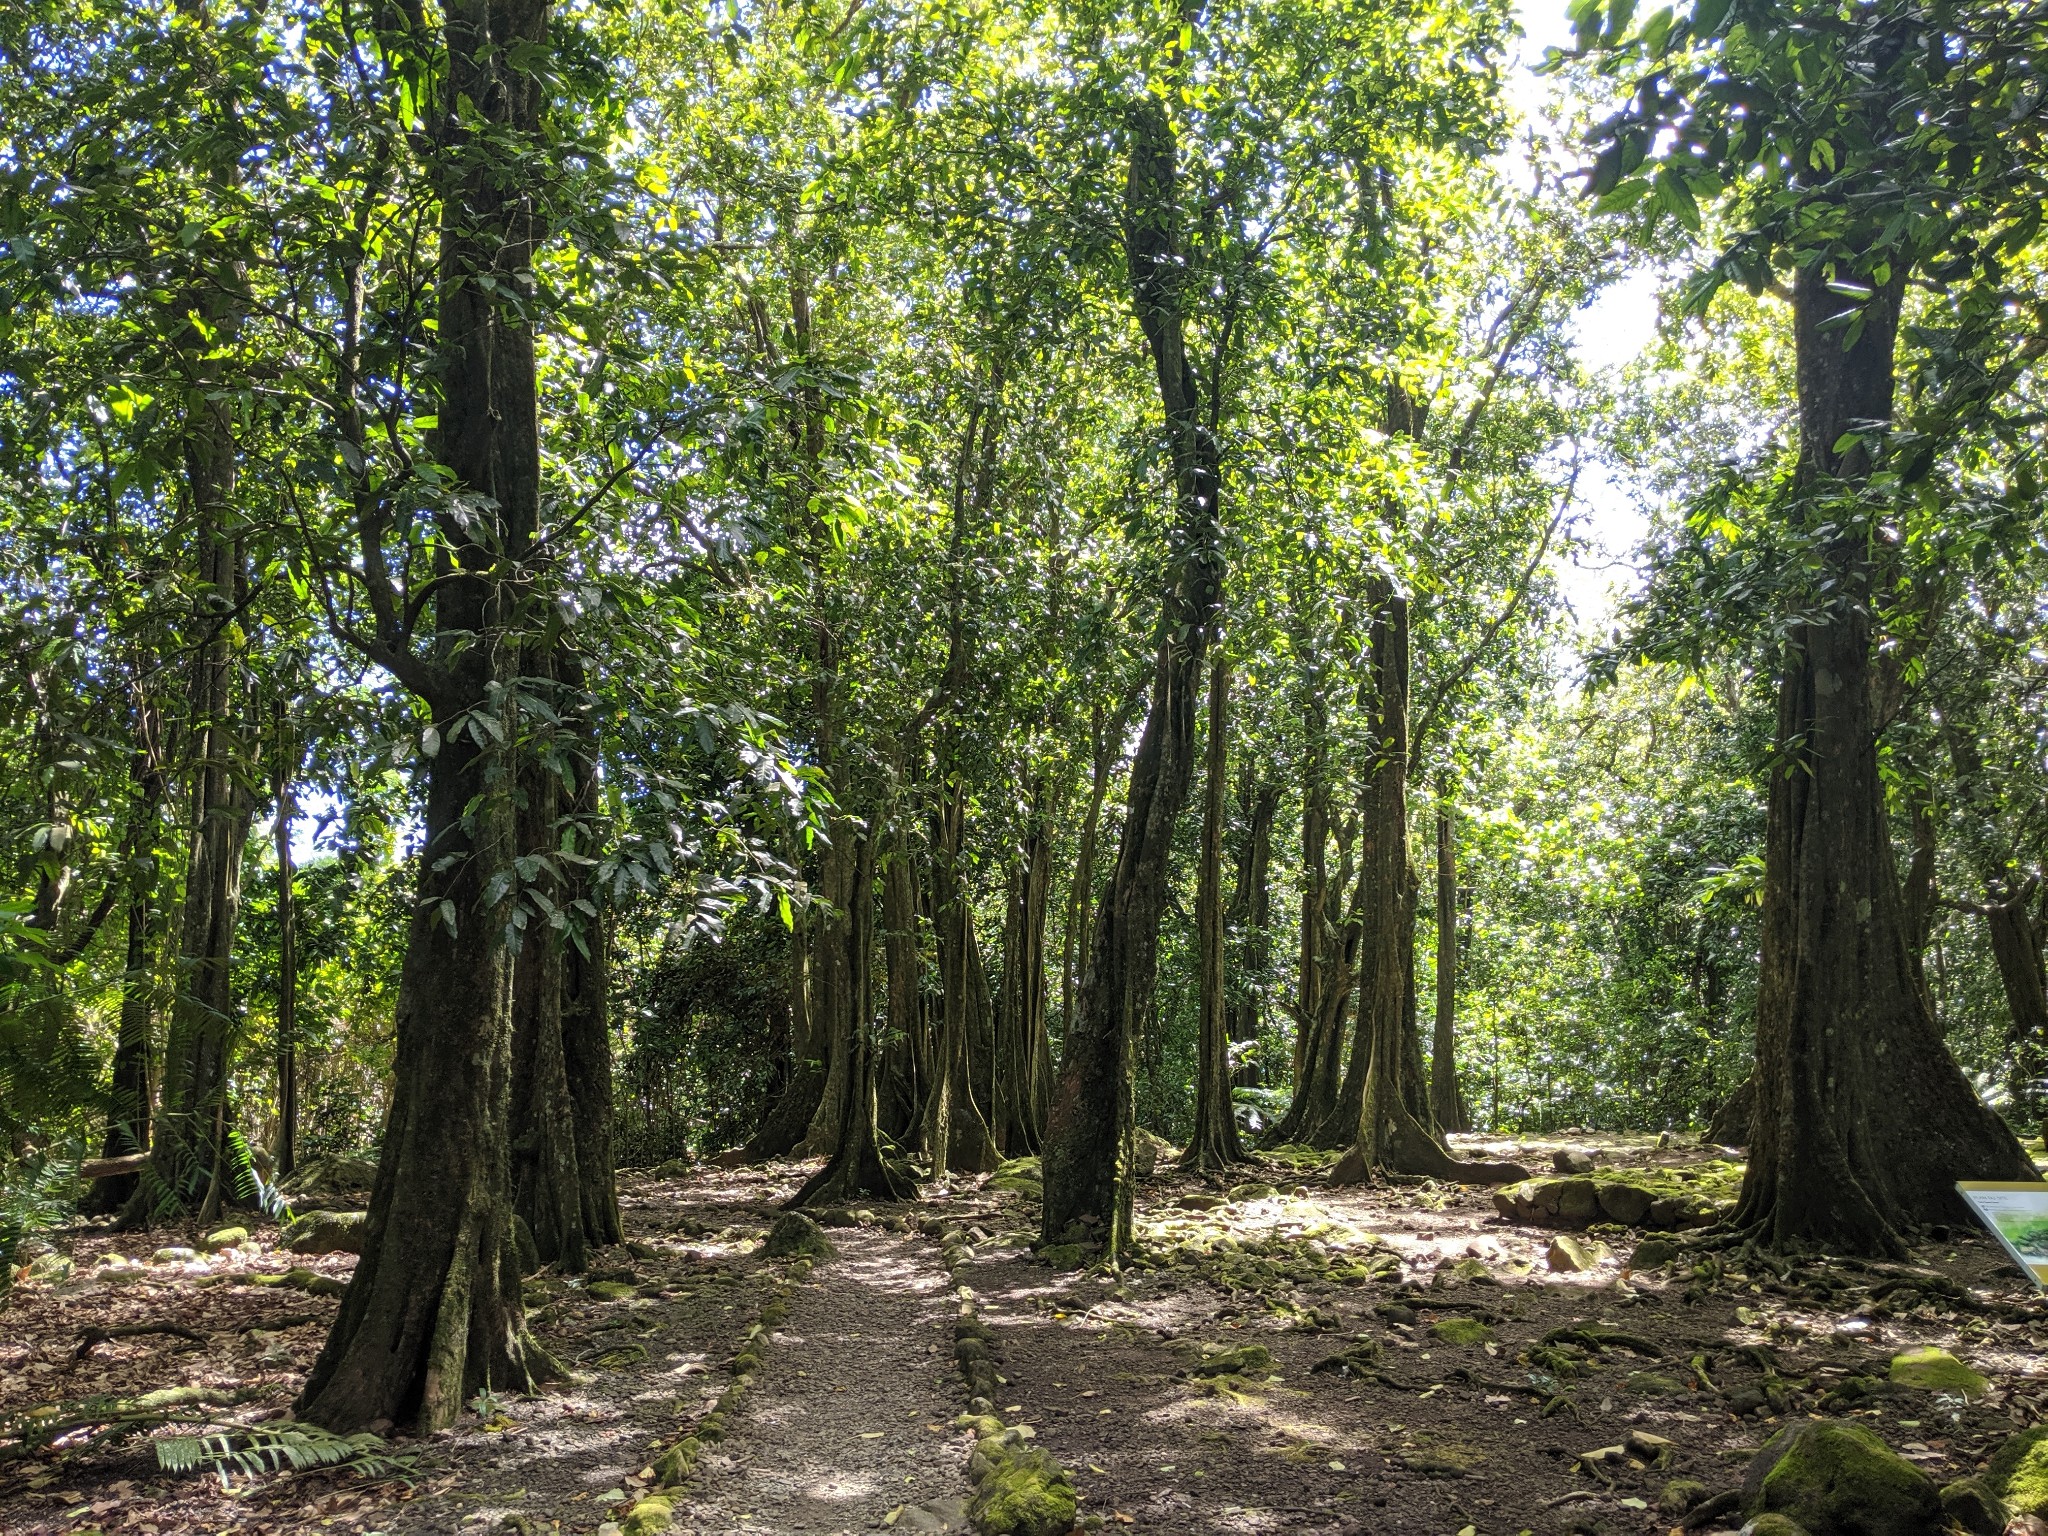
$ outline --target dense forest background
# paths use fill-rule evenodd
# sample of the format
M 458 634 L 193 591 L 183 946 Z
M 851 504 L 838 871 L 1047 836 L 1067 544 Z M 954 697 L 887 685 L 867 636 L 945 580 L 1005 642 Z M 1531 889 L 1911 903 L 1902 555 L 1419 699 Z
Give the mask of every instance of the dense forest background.
M 1185 814 L 1169 815 L 1156 979 L 1133 1021 L 1138 1120 L 1178 1146 L 1196 1136 L 1205 1035 L 1203 914 L 1216 911 L 1233 1114 L 1248 1137 L 1286 1117 L 1320 1009 L 1353 1007 L 1386 911 L 1406 907 L 1406 1015 L 1475 1129 L 1700 1129 L 1751 1071 L 1785 575 L 1810 555 L 1771 515 L 1800 452 L 1792 309 L 1766 280 L 1704 288 L 1689 274 L 1763 216 L 1704 172 L 1587 166 L 1631 82 L 1608 66 L 1643 37 L 1625 4 L 1574 10 L 1575 46 L 1531 80 L 1499 6 L 1301 1 L 1233 8 L 569 4 L 490 55 L 511 72 L 473 118 L 408 7 L 32 4 L 0 24 L 0 820 L 9 853 L 0 924 L 0 1187 L 18 1232 L 84 1158 L 154 1148 L 147 1176 L 103 1183 L 94 1198 L 217 1207 L 315 1157 L 374 1156 L 390 1107 L 408 950 L 502 929 L 515 1011 L 535 986 L 569 1043 L 560 1092 L 585 1092 L 568 1015 L 599 1020 L 620 1165 L 750 1145 L 803 1080 L 845 1067 L 833 1007 L 872 1027 L 882 1130 L 897 1140 L 1035 1147 L 1111 887 L 1158 654 L 1193 655 Z M 1938 470 L 1882 513 L 1880 775 L 1915 960 L 1956 1061 L 2016 1126 L 2040 1124 L 2048 684 L 2031 342 L 2001 399 L 1928 441 Z M 524 468 L 490 494 L 464 465 L 447 272 L 465 239 L 471 324 L 531 374 Z M 521 840 L 482 897 L 449 887 L 442 833 L 479 838 L 485 798 Z M 1909 291 L 1905 349 L 1926 378 L 1958 348 L 1940 289 Z M 1402 896 L 1369 891 L 1387 763 L 1405 780 Z M 840 974 L 851 891 L 876 890 L 871 977 Z M 1588 366 L 1587 329 L 1655 321 L 1618 364 Z M 2008 289 L 2034 282 L 2033 228 L 2005 227 Z

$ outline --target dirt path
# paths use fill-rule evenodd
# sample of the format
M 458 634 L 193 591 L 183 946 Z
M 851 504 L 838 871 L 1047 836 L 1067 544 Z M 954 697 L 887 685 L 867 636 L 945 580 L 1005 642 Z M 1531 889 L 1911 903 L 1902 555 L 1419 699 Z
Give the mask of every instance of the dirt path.
M 778 1334 L 733 1433 L 701 1462 L 697 1485 L 677 1512 L 676 1530 L 696 1536 L 722 1536 L 726 1532 L 828 1533 L 873 1531 L 898 1506 L 937 1508 L 939 1522 L 966 1497 L 962 1435 L 950 1428 L 962 1400 L 950 1353 L 953 1298 L 932 1244 L 923 1238 L 863 1226 L 830 1232 L 839 1256 L 820 1265 L 791 1299 L 789 1322 Z M 896 1523 L 907 1529 L 935 1529 L 938 1522 L 899 1514 Z

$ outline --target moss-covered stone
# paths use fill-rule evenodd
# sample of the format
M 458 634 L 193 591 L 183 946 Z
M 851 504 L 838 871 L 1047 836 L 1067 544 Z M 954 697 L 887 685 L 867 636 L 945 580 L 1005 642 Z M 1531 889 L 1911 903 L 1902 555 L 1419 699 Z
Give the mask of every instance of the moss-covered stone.
M 592 1298 L 600 1301 L 613 1302 L 631 1298 L 635 1293 L 635 1288 L 630 1284 L 617 1281 L 595 1281 L 585 1287 L 586 1294 Z
M 1096 1245 L 1084 1243 L 1047 1244 L 1036 1251 L 1040 1261 L 1056 1269 L 1069 1270 L 1082 1268 L 1092 1260 L 1098 1251 Z
M 1077 1513 L 1076 1495 L 1068 1474 L 1043 1451 L 1008 1439 L 1007 1434 L 983 1438 L 977 1445 L 976 1460 L 983 1465 L 968 1510 L 969 1521 L 980 1536 L 1063 1536 L 1072 1529 Z
M 1750 1463 L 1743 1485 L 1741 1510 L 1751 1517 L 1774 1513 L 1788 1518 L 1812 1536 L 1921 1536 L 1941 1526 L 1941 1502 L 1933 1480 L 1862 1425 L 1806 1420 L 1776 1434 Z
M 339 1252 L 357 1254 L 362 1252 L 366 1213 L 353 1211 L 309 1211 L 299 1216 L 284 1228 L 279 1245 L 289 1252 L 305 1255 L 319 1255 Z
M 1972 1536 L 2003 1536 L 2009 1517 L 2006 1505 L 1984 1477 L 1970 1476 L 1951 1482 L 1940 1489 L 1941 1506 L 1950 1521 Z
M 1230 1201 L 1242 1203 L 1271 1198 L 1278 1194 L 1276 1187 L 1270 1184 L 1261 1182 L 1250 1182 L 1231 1188 L 1228 1197 Z
M 245 1226 L 229 1226 L 210 1232 L 200 1239 L 198 1246 L 205 1251 L 211 1252 L 236 1247 L 249 1240 L 250 1234 Z
M 1686 1384 L 1670 1374 L 1652 1371 L 1631 1372 L 1624 1382 L 1628 1391 L 1639 1396 L 1656 1397 L 1682 1395 L 1688 1391 Z
M 654 1464 L 657 1484 L 666 1487 L 681 1485 L 693 1474 L 702 1443 L 696 1436 L 688 1436 L 667 1448 Z
M 672 1500 L 662 1495 L 654 1494 L 637 1501 L 620 1524 L 622 1536 L 660 1536 L 669 1529 L 674 1511 Z
M 816 1223 L 800 1212 L 784 1211 L 769 1230 L 764 1249 L 765 1255 L 770 1258 L 800 1258 L 823 1259 L 833 1257 L 837 1251 Z
M 1895 1385 L 1921 1390 L 1960 1393 L 1970 1397 L 1981 1397 L 1989 1387 L 1986 1378 L 1945 1350 L 1931 1345 L 1901 1352 L 1891 1359 L 1888 1378 Z
M 1742 1529 L 1742 1536 L 1813 1536 L 1806 1528 L 1781 1513 L 1769 1512 L 1749 1521 Z
M 1269 1350 L 1263 1345 L 1252 1344 L 1207 1352 L 1191 1369 L 1191 1374 L 1197 1377 L 1210 1377 L 1271 1372 L 1274 1368 L 1274 1360 Z
M 1993 1492 L 2003 1499 L 2012 1515 L 2048 1515 L 2048 1425 L 2038 1425 L 2010 1436 L 1993 1456 L 1986 1471 L 1986 1478 Z
M 1641 1270 L 1655 1268 L 1674 1262 L 1679 1257 L 1680 1251 L 1675 1243 L 1668 1239 L 1660 1238 L 1649 1238 L 1638 1244 L 1631 1254 L 1630 1263 L 1631 1268 Z
M 1492 1329 L 1476 1319 L 1467 1317 L 1446 1318 L 1432 1325 L 1430 1333 L 1444 1344 L 1460 1347 L 1472 1347 L 1482 1345 L 1494 1337 Z
M 1708 1491 L 1704 1483 L 1692 1479 L 1679 1478 L 1668 1481 L 1658 1495 L 1656 1506 L 1660 1512 L 1675 1516 L 1685 1515 L 1707 1498 Z

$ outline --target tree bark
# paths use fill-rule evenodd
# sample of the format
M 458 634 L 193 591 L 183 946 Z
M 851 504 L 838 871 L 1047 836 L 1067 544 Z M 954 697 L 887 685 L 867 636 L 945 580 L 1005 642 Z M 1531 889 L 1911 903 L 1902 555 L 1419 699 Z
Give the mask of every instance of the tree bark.
M 1837 535 L 1820 550 L 1829 578 L 1825 613 L 1790 627 L 1780 675 L 1776 764 L 1769 785 L 1756 1050 L 1757 1103 L 1748 1168 L 1733 1224 L 1761 1243 L 1903 1257 L 1906 1233 L 1928 1222 L 1968 1219 L 1955 1180 L 2032 1178 L 2033 1170 L 2009 1130 L 1976 1096 L 1944 1046 L 1911 962 L 1878 765 L 1872 690 L 1869 554 L 1859 533 Z M 1857 433 L 1890 419 L 1902 273 L 1864 299 L 1853 346 L 1830 320 L 1857 302 L 1830 292 L 1828 267 L 1817 261 L 1795 275 L 1793 313 L 1800 423 L 1801 491 L 1815 502 L 1808 521 L 1840 523 L 1836 493 L 1853 490 L 1873 467 Z
M 1456 997 L 1459 950 L 1459 910 L 1453 816 L 1447 780 L 1440 782 L 1437 822 L 1436 957 L 1436 989 L 1430 1084 L 1432 1115 L 1442 1133 L 1464 1133 L 1471 1129 L 1470 1115 L 1457 1076 L 1455 1044 Z
M 1375 578 L 1372 648 L 1376 747 L 1368 784 L 1360 860 L 1369 899 L 1365 920 L 1365 951 L 1360 963 L 1359 1027 L 1368 1060 L 1351 1148 L 1328 1175 L 1333 1184 L 1356 1183 L 1384 1171 L 1476 1182 L 1503 1182 L 1528 1176 L 1525 1169 L 1506 1163 L 1465 1163 L 1452 1158 L 1427 1120 L 1427 1104 L 1422 1094 L 1419 1038 L 1413 1004 L 1413 932 L 1416 884 L 1410 859 L 1407 793 L 1410 758 L 1410 619 L 1408 598 L 1383 576 Z M 1388 385 L 1388 430 L 1415 438 L 1422 434 L 1421 413 L 1397 381 Z
M 561 871 L 562 892 L 573 918 L 562 953 L 560 1013 L 564 1060 L 573 1117 L 583 1236 L 587 1246 L 604 1247 L 624 1241 L 617 1192 L 614 1143 L 615 1084 L 609 1018 L 609 916 L 589 912 L 600 903 L 589 863 L 569 862 Z M 600 841 L 600 743 L 594 701 L 589 697 L 583 659 L 565 644 L 555 654 L 556 675 L 565 692 L 569 768 L 568 829 L 586 858 Z
M 879 1127 L 886 1136 L 900 1143 L 916 1140 L 930 1087 L 931 1051 L 923 988 L 923 952 L 914 857 L 909 839 L 899 827 L 881 864 L 883 895 L 883 945 L 886 967 L 888 1036 L 877 1090 Z
M 1131 776 L 1118 857 L 1096 924 L 1077 1017 L 1068 1028 L 1044 1154 L 1043 1231 L 1048 1241 L 1098 1241 L 1112 1259 L 1127 1246 L 1131 1231 L 1135 1145 L 1134 1050 L 1137 1022 L 1152 1000 L 1173 828 L 1187 797 L 1207 635 L 1221 606 L 1220 459 L 1213 419 L 1205 420 L 1196 375 L 1186 356 L 1177 141 L 1163 104 L 1149 96 L 1130 110 L 1125 230 L 1133 303 L 1155 365 L 1175 486 L 1175 522 L 1162 602 L 1150 706 Z
M 1199 1042 L 1193 1131 L 1179 1163 L 1186 1170 L 1213 1172 L 1245 1160 L 1232 1102 L 1222 879 L 1223 813 L 1227 772 L 1227 723 L 1230 682 L 1227 661 L 1219 647 L 1213 654 L 1210 670 L 1202 835 L 1197 891 Z
M 874 1078 L 872 957 L 874 946 L 875 873 L 878 837 L 871 828 L 856 828 L 849 822 L 844 831 L 858 836 L 852 851 L 853 874 L 846 907 L 844 968 L 848 978 L 852 1027 L 847 1069 L 841 1079 L 841 1101 L 835 1119 L 843 1129 L 827 1162 L 787 1203 L 789 1209 L 847 1203 L 865 1194 L 891 1200 L 915 1197 L 915 1185 L 884 1158 L 878 1129 Z
M 932 898 L 941 986 L 941 1017 L 933 1089 L 926 1116 L 926 1138 L 935 1179 L 954 1169 L 970 1173 L 990 1172 L 1001 1163 L 984 1105 L 993 1105 L 992 1096 L 976 1094 L 978 1085 L 988 1080 L 973 1070 L 981 1061 L 993 1066 L 993 1030 L 988 1021 L 986 978 L 974 929 L 971 906 L 959 874 L 964 847 L 965 791 L 957 781 L 942 783 L 933 827 Z M 985 1033 L 991 1043 L 986 1052 L 976 1049 Z
M 997 1145 L 1007 1157 L 1036 1153 L 1043 1139 L 1049 1048 L 1046 1023 L 1045 921 L 1050 881 L 1051 839 L 1045 823 L 1042 785 L 1034 785 L 1023 840 L 1011 865 L 1002 956 L 1002 983 L 996 1014 L 1000 1032 L 995 1084 Z
M 1229 923 L 1238 935 L 1239 966 L 1227 996 L 1227 1036 L 1234 1047 L 1251 1047 L 1259 1042 L 1264 1022 L 1263 989 L 1271 961 L 1271 868 L 1272 832 L 1281 797 L 1277 784 L 1255 782 L 1248 765 L 1243 774 L 1238 797 L 1245 824 L 1236 863 Z M 1248 1051 L 1240 1051 L 1233 1085 L 1258 1087 L 1264 1079 L 1258 1060 Z
M 2044 975 L 2041 926 L 2028 910 L 2028 891 L 2023 890 L 1983 906 L 1992 953 L 2009 1009 L 2007 1038 L 2015 1103 L 2027 1118 L 2038 1123 L 2043 1115 L 2044 1079 L 2048 1079 L 2048 975 Z
M 296 811 L 292 782 L 297 751 L 285 747 L 290 738 L 281 697 L 272 716 L 279 764 L 273 781 L 275 806 L 274 843 L 277 867 L 278 987 L 276 1006 L 276 1063 L 279 1117 L 275 1166 L 280 1179 L 295 1168 L 298 1121 L 297 1044 L 297 939 L 291 830 Z
M 434 600 L 436 650 L 430 664 L 396 658 L 424 684 L 438 741 L 427 754 L 419 884 L 397 1003 L 394 1088 L 359 1261 L 331 1332 L 295 1408 L 299 1417 L 341 1431 L 378 1421 L 415 1423 L 424 1433 L 448 1426 L 476 1391 L 527 1392 L 559 1371 L 525 1332 L 514 1244 L 509 1139 L 513 972 L 504 934 L 513 885 L 517 721 L 507 703 L 520 648 L 514 629 L 525 584 L 515 578 L 535 538 L 541 501 L 534 335 L 523 307 L 542 224 L 535 180 L 507 161 L 540 151 L 544 84 L 533 63 L 546 49 L 546 0 L 448 0 L 443 9 L 447 73 L 437 111 L 436 167 L 442 206 L 438 295 L 441 400 L 433 450 L 450 474 L 453 499 L 438 513 L 444 548 Z

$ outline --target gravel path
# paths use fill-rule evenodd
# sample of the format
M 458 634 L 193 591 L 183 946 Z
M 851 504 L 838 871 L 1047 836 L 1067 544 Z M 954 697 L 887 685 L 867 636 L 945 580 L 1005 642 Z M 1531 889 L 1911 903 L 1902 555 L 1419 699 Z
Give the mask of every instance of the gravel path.
M 733 1532 L 828 1533 L 872 1531 L 899 1505 L 912 1508 L 897 1520 L 902 1529 L 935 1529 L 919 1505 L 955 1510 L 966 1495 L 963 1435 L 950 1427 L 962 1401 L 950 1349 L 954 1303 L 945 1273 L 928 1240 L 871 1228 L 841 1228 L 828 1233 L 839 1252 L 791 1297 L 791 1312 L 729 1437 L 701 1460 L 698 1485 L 677 1510 L 676 1531 L 694 1536 Z

